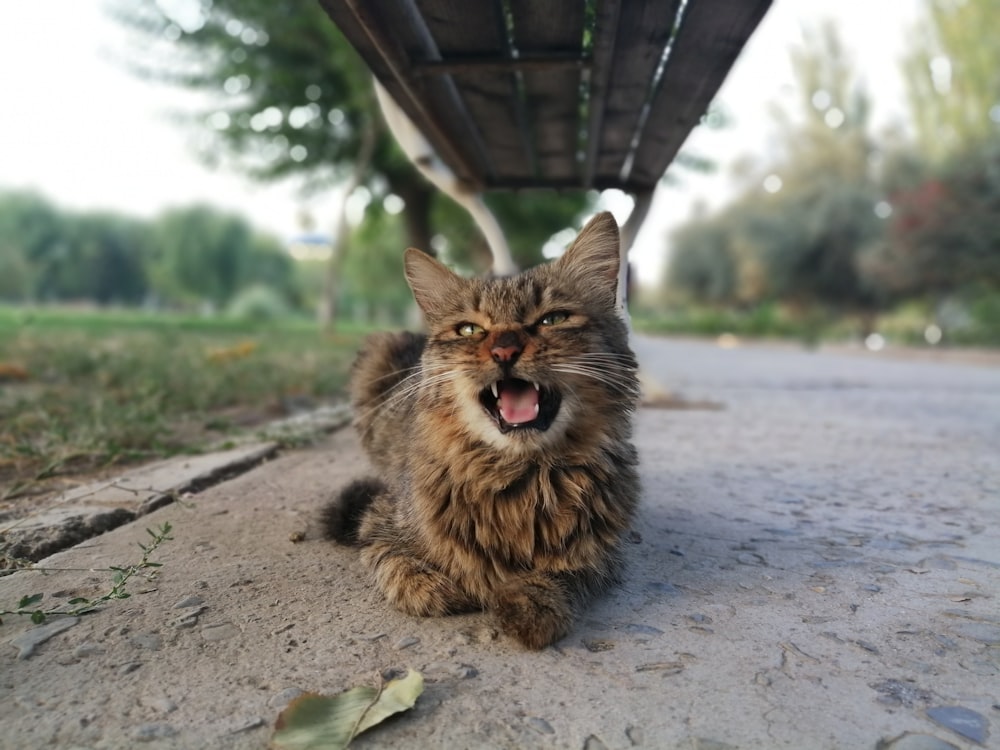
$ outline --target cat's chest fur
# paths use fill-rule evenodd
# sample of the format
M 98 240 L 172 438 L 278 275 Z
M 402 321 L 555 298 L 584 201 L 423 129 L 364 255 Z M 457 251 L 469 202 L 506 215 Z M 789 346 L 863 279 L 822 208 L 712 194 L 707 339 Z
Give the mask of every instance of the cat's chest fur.
M 631 483 L 619 478 L 615 460 L 597 441 L 587 441 L 562 456 L 508 456 L 467 436 L 460 425 L 443 422 L 431 430 L 427 424 L 412 438 L 411 459 L 402 476 L 410 502 L 403 510 L 421 537 L 427 554 L 434 562 L 475 589 L 477 580 L 487 587 L 519 570 L 543 570 L 555 573 L 587 567 L 598 549 L 614 541 L 627 526 L 634 503 L 631 494 L 616 497 L 615 484 L 631 490 Z

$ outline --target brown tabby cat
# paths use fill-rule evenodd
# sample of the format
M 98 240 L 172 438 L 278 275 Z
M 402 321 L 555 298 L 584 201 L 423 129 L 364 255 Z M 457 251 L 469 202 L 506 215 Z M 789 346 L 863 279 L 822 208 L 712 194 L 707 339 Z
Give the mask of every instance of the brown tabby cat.
M 638 399 L 635 357 L 628 347 L 626 326 L 614 310 L 618 263 L 618 227 L 609 212 L 595 216 L 560 259 L 509 278 L 463 279 L 426 254 L 410 248 L 405 255 L 406 277 L 429 327 L 429 335 L 383 334 L 370 339 L 355 364 L 351 386 L 358 430 L 380 476 L 353 482 L 324 512 L 325 533 L 339 542 L 358 545 L 379 589 L 398 609 L 413 615 L 436 616 L 478 609 L 493 613 L 501 629 L 531 649 L 541 649 L 567 634 L 582 603 L 618 578 L 622 535 L 628 527 L 638 500 L 637 454 L 631 442 L 631 417 Z

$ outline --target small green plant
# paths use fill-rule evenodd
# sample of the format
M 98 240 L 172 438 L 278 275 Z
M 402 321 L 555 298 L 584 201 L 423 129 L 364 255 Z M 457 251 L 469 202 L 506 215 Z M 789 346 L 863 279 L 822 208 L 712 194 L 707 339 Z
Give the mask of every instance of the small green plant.
M 125 590 L 130 579 L 139 574 L 144 574 L 147 580 L 155 576 L 157 569 L 163 564 L 150 560 L 151 555 L 165 542 L 173 540 L 170 534 L 172 527 L 169 522 L 164 522 L 155 530 L 146 528 L 151 540 L 148 544 L 137 543 L 143 554 L 138 562 L 124 567 L 112 566 L 108 569 L 113 572 L 111 590 L 96 598 L 76 597 L 47 609 L 36 606 L 42 602 L 44 594 L 36 593 L 21 598 L 15 609 L 0 609 L 0 625 L 4 616 L 12 615 L 27 616 L 36 624 L 41 624 L 50 616 L 59 615 L 76 616 L 92 612 L 107 602 L 130 598 L 130 593 Z M 44 572 L 45 568 L 27 568 Z

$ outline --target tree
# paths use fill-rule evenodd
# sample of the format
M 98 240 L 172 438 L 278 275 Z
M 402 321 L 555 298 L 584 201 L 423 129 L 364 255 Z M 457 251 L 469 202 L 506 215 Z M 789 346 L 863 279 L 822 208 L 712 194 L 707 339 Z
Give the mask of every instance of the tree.
M 681 251 L 679 268 L 668 268 L 668 283 L 703 298 L 748 304 L 768 300 L 782 300 L 803 307 L 814 305 L 867 309 L 878 301 L 873 288 L 860 276 L 858 257 L 883 234 L 883 224 L 873 211 L 881 197 L 870 159 L 874 147 L 869 131 L 870 100 L 833 25 L 828 23 L 805 34 L 805 42 L 791 51 L 800 102 L 794 111 L 773 108 L 782 148 L 775 161 L 754 172 L 743 194 L 727 209 L 713 219 L 704 219 L 674 235 Z M 699 245 L 709 256 L 697 262 L 692 258 Z
M 737 300 L 737 263 L 735 258 L 731 232 L 723 221 L 699 219 L 689 222 L 674 232 L 671 239 L 673 249 L 665 280 L 667 288 L 700 301 L 715 304 L 731 304 Z
M 294 295 L 294 272 L 291 259 L 276 241 L 261 238 L 242 217 L 220 212 L 208 206 L 201 205 L 170 210 L 157 219 L 154 225 L 154 266 L 152 274 L 157 292 L 170 301 L 182 303 L 207 302 L 216 310 L 222 310 L 239 290 L 255 283 L 267 284 L 290 296 Z
M 147 223 L 117 215 L 104 213 L 86 213 L 68 217 L 68 242 L 73 259 L 61 269 L 62 287 L 59 294 L 62 298 L 95 300 L 99 305 L 118 304 L 135 305 L 143 302 L 149 290 L 147 271 L 149 229 Z
M 135 304 L 141 302 L 148 289 L 145 253 L 149 228 L 142 222 L 108 213 L 78 213 L 62 211 L 34 193 L 13 192 L 0 194 L 0 299 L 22 302 L 32 299 L 46 301 L 91 300 L 101 304 Z
M 402 247 L 405 240 L 405 228 L 397 215 L 391 215 L 380 206 L 371 206 L 367 220 L 355 229 L 350 241 L 365 249 L 364 254 L 358 253 L 351 254 L 345 259 L 344 278 L 340 296 L 341 311 L 354 317 L 373 321 L 403 323 L 413 303 L 411 293 L 404 276 Z
M 0 192 L 0 257 L 4 257 L 4 267 L 18 274 L 20 281 L 8 279 L 5 285 L 10 285 L 5 297 L 14 299 L 35 298 L 44 299 L 53 297 L 56 292 L 56 276 L 61 258 L 66 252 L 65 229 L 62 215 L 53 205 L 37 194 L 26 192 Z
M 1000 46 L 996 45 L 995 31 L 1000 15 L 1000 4 L 995 0 L 924 0 L 924 16 L 909 36 L 909 49 L 904 58 L 903 66 L 918 151 L 932 162 L 940 163 L 948 157 L 996 135 L 1000 121 Z
M 909 49 L 902 63 L 914 128 L 914 142 L 898 147 L 889 160 L 884 181 L 893 211 L 886 240 L 874 246 L 861 258 L 864 272 L 888 294 L 899 297 L 948 295 L 972 287 L 991 289 L 1000 288 L 1000 239 L 995 218 L 1000 210 L 1000 55 L 992 31 L 1000 14 L 1000 5 L 994 0 L 924 0 L 924 16 L 909 38 Z
M 1000 138 L 994 138 L 932 167 L 913 182 L 898 189 L 892 197 L 893 213 L 887 241 L 877 246 L 864 258 L 865 270 L 873 279 L 895 296 L 941 295 L 972 287 L 1000 290 L 1000 170 Z

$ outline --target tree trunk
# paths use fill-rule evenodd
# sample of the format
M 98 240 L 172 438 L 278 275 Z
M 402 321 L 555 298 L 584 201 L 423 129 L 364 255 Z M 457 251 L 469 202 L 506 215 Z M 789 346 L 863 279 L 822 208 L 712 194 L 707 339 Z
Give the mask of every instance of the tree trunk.
M 362 182 L 371 162 L 378 134 L 379 127 L 375 121 L 370 121 L 364 130 L 352 172 L 345 184 L 337 218 L 332 234 L 331 253 L 326 269 L 324 280 L 323 294 L 319 303 L 317 313 L 318 323 L 322 331 L 330 331 L 335 328 L 339 281 L 343 264 L 347 254 L 351 228 L 346 215 L 347 203 L 352 193 Z
M 434 256 L 435 252 L 430 244 L 433 235 L 430 216 L 435 190 L 415 169 L 409 169 L 404 172 L 399 172 L 387 175 L 389 179 L 390 189 L 404 201 L 405 205 L 403 216 L 407 237 L 408 246 L 416 248 Z

